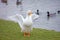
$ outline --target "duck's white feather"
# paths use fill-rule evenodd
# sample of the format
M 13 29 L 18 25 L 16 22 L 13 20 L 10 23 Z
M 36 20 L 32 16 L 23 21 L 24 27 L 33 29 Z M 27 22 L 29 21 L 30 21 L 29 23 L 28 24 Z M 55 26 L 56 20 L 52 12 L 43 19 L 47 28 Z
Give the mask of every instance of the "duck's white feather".
M 11 16 L 8 17 L 9 21 L 10 20 L 18 23 L 22 29 L 22 24 L 24 19 L 22 15 L 18 14 L 15 15 Z
M 39 18 L 39 15 L 36 14 L 32 14 L 32 20 L 37 20 L 35 19 Z

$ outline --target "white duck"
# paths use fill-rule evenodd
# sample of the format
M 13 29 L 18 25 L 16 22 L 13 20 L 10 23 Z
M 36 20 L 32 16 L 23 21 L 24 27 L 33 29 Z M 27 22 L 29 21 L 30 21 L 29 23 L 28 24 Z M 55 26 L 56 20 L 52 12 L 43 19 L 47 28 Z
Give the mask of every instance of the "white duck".
M 32 28 L 33 23 L 33 19 L 34 20 L 39 17 L 38 15 L 34 14 L 33 15 L 31 10 L 29 10 L 28 9 L 27 14 L 25 19 L 22 15 L 17 14 L 13 16 L 9 17 L 10 19 L 18 22 L 21 28 L 21 31 L 24 32 L 24 36 L 28 35 L 29 37 L 30 35 L 30 33 L 33 27 Z

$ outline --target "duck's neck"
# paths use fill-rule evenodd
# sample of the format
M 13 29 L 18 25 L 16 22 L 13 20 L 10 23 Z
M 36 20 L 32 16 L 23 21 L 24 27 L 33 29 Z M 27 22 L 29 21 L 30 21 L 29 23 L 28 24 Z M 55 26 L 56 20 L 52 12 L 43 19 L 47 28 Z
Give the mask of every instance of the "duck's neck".
M 30 18 L 33 16 L 28 15 L 25 17 Z

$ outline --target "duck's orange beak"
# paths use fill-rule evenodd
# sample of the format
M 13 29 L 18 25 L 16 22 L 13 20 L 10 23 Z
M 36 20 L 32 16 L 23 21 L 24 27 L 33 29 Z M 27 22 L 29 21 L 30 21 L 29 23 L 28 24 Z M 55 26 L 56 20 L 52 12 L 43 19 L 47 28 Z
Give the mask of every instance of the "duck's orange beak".
M 29 16 L 33 15 L 31 14 L 33 13 L 28 13 Z

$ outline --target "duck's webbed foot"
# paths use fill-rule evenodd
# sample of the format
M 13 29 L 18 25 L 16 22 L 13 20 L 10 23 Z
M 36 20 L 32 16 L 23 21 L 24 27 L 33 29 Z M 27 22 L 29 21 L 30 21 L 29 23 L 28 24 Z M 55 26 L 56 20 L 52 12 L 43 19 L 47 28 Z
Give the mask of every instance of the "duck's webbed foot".
M 26 33 L 25 31 L 24 33 L 24 37 L 28 36 L 29 38 L 30 36 L 30 32 Z

